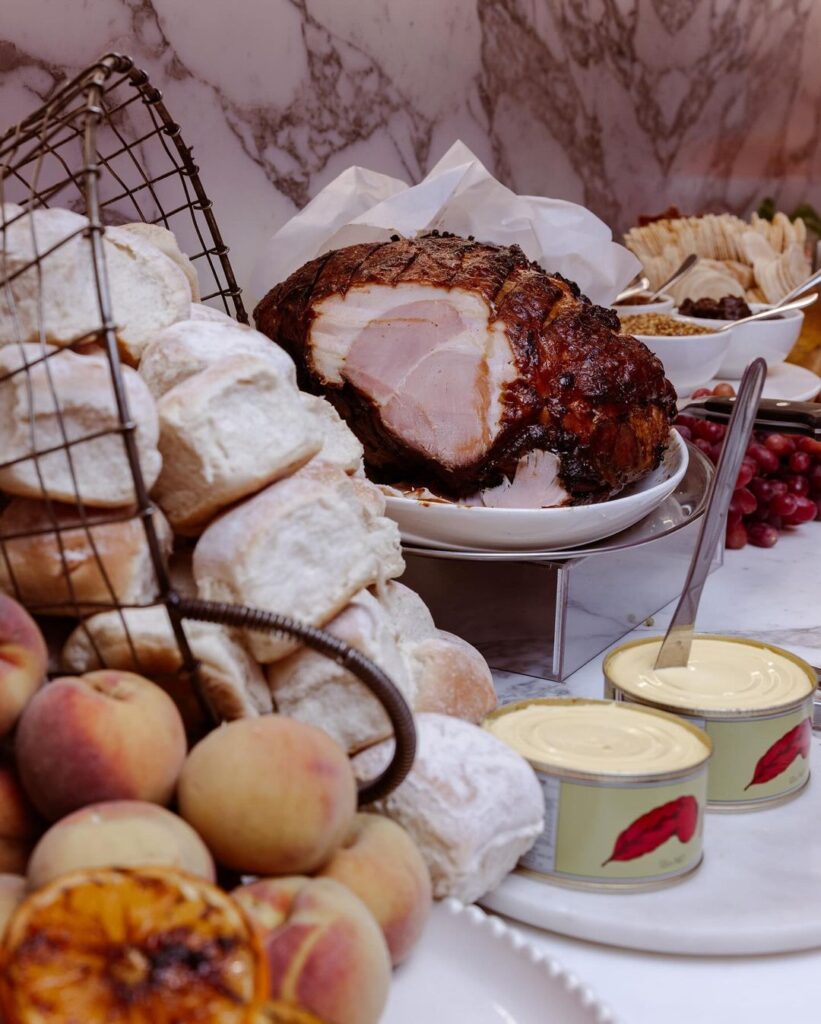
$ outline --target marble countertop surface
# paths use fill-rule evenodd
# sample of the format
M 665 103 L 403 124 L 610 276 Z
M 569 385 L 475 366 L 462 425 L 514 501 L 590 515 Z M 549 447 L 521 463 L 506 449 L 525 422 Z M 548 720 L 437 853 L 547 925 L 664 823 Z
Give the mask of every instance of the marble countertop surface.
M 770 1024 L 774 1019 L 803 1024 L 818 1021 L 819 981 L 821 974 L 821 950 L 757 957 L 720 957 L 676 956 L 634 952 L 563 937 L 516 923 L 517 928 L 585 982 L 612 1010 L 620 1024 L 714 1024 L 731 1019 L 749 1024 Z M 784 647 L 821 667 L 821 522 L 782 535 L 773 549 L 748 548 L 726 552 L 724 566 L 709 578 L 702 599 L 697 628 L 705 631 L 758 638 Z M 566 682 L 571 694 L 596 698 L 602 696 L 601 655 L 576 672 Z M 670 605 L 628 637 L 654 634 L 665 630 L 674 608 Z M 625 913 L 630 913 L 630 895 L 624 895 Z

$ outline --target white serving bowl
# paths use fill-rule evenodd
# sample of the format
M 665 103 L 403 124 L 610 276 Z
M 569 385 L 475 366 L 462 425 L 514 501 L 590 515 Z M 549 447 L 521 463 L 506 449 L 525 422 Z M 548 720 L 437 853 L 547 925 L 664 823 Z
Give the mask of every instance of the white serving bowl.
M 668 448 L 660 465 L 613 499 L 586 505 L 533 509 L 515 509 L 460 505 L 452 502 L 391 495 L 386 496 L 386 514 L 397 522 L 404 542 L 409 544 L 454 550 L 513 551 L 554 551 L 589 544 L 628 528 L 658 507 L 676 488 L 686 472 L 688 459 L 687 446 L 676 431 L 672 429 Z
M 663 293 L 656 302 L 645 304 L 627 303 L 619 305 L 613 305 L 611 308 L 621 317 L 643 313 L 666 313 L 671 312 L 674 308 L 674 298 Z
M 635 334 L 662 362 L 666 375 L 675 388 L 679 398 L 686 398 L 696 389 L 714 378 L 723 362 L 731 342 L 733 331 L 712 332 L 708 334 L 663 336 Z M 692 321 L 703 327 L 709 326 L 702 322 Z
M 780 314 L 781 319 L 756 321 L 738 326 L 731 333 L 731 342 L 715 376 L 739 380 L 750 361 L 759 356 L 763 357 L 769 366 L 784 362 L 802 331 L 804 315 L 802 310 L 791 310 Z M 681 319 L 707 327 L 720 327 L 728 321 L 682 316 Z M 750 303 L 752 313 L 771 308 L 761 303 Z

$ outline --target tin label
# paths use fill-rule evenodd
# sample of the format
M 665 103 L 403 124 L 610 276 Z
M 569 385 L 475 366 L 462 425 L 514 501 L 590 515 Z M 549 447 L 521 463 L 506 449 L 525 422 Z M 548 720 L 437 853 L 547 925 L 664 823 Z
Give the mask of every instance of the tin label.
M 580 881 L 606 883 L 652 882 L 685 874 L 699 863 L 702 852 L 702 828 L 707 779 L 706 768 L 689 779 L 666 783 L 657 781 L 650 785 L 626 784 L 622 787 L 601 786 L 593 782 L 565 781 L 537 771 L 545 795 L 546 815 L 545 831 L 533 848 L 520 862 L 521 866 L 545 874 Z

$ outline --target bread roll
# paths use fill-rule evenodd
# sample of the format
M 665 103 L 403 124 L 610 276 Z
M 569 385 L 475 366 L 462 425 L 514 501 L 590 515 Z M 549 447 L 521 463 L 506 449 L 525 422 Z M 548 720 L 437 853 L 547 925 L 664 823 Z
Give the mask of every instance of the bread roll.
M 102 322 L 86 217 L 63 209 L 38 209 L 11 223 L 0 238 L 7 284 L 0 294 L 0 345 L 41 340 L 63 346 L 100 330 Z M 189 315 L 191 295 L 187 277 L 176 263 L 146 240 L 119 228 L 107 228 L 102 243 L 114 321 L 124 357 L 136 364 L 143 346 L 162 328 Z M 40 253 L 39 270 L 34 261 Z
M 172 388 L 159 399 L 160 436 L 159 445 L 164 465 L 153 494 L 177 533 L 199 533 L 218 511 L 301 467 L 318 452 L 323 442 L 317 425 L 306 410 L 290 377 L 282 374 L 275 362 L 260 355 L 231 355 Z
M 0 347 L 0 488 L 9 494 L 58 500 L 76 504 L 78 496 L 85 505 L 100 507 L 128 506 L 136 502 L 133 480 L 122 436 L 117 432 L 94 436 L 103 431 L 119 431 L 120 424 L 107 356 L 97 353 L 79 355 L 69 350 L 56 352 L 51 346 L 28 345 Z M 154 399 L 137 373 L 124 366 L 122 373 L 145 486 L 151 488 L 159 475 L 161 461 L 158 449 L 159 425 Z M 67 441 L 79 441 L 66 450 L 56 450 L 35 459 L 26 457 L 61 446 Z M 55 353 L 42 361 L 44 352 Z
M 419 712 L 434 712 L 457 717 L 478 724 L 498 705 L 491 672 L 483 656 L 471 645 L 459 637 L 438 629 L 434 637 L 402 645 L 402 652 L 408 664 L 415 686 L 412 708 Z
M 258 332 L 234 322 L 209 322 L 189 319 L 178 323 L 159 333 L 146 348 L 138 370 L 154 397 L 158 399 L 174 387 L 207 368 L 235 355 L 253 355 L 269 358 L 280 374 L 296 384 L 295 365 L 285 351 Z
M 194 552 L 194 575 L 202 598 L 238 603 L 288 615 L 319 627 L 328 622 L 345 607 L 357 592 L 378 581 L 400 575 L 404 568 L 396 524 L 382 516 L 385 501 L 374 486 L 350 477 L 336 466 L 314 460 L 295 474 L 272 485 L 215 520 L 202 535 Z M 249 631 L 247 644 L 260 662 L 272 662 L 294 651 L 299 643 L 287 637 Z
M 335 662 L 308 648 L 303 648 L 292 655 L 268 666 L 267 677 L 278 712 L 322 728 L 350 753 L 391 736 L 392 727 L 380 703 L 357 677 Z M 393 624 L 377 600 L 366 590 L 356 595 L 348 606 L 323 628 L 360 651 L 384 670 L 411 705 L 414 696 L 412 679 L 400 654 Z
M 403 826 L 417 843 L 430 871 L 436 898 L 453 896 L 469 904 L 496 887 L 530 848 L 543 828 L 544 807 L 541 789 L 531 766 L 509 747 L 476 725 L 439 714 L 420 714 L 416 716 L 418 746 L 414 765 L 404 782 L 387 797 L 371 806 Z M 353 765 L 359 780 L 373 778 L 387 766 L 394 746 L 390 739 L 357 754 Z
M 413 642 L 435 637 L 437 632 L 433 618 L 423 599 L 414 591 L 400 582 L 391 580 L 378 587 L 375 591 L 379 601 L 393 622 L 397 635 L 405 642 Z
M 131 222 L 119 226 L 117 231 L 129 233 L 140 238 L 153 245 L 162 252 L 178 266 L 184 273 L 189 285 L 192 303 L 200 304 L 200 291 L 197 273 L 192 261 L 181 250 L 174 234 L 169 230 L 161 225 L 142 222 Z
M 364 452 L 362 444 L 328 401 L 323 398 L 305 393 L 300 394 L 306 409 L 315 421 L 322 434 L 322 447 L 316 458 L 338 466 L 350 474 L 364 472 L 363 456 Z
M 247 325 L 243 324 L 236 320 L 228 313 L 223 310 L 198 301 L 194 301 L 191 307 L 190 319 L 195 321 L 228 323 L 248 330 L 252 329 Z
M 142 520 L 138 517 L 107 523 L 91 510 L 86 513 L 86 527 L 77 507 L 17 497 L 0 513 L 0 589 L 41 613 L 71 615 L 90 614 L 106 604 L 147 604 L 158 598 L 158 586 Z M 167 521 L 159 510 L 154 510 L 153 518 L 159 542 L 165 556 L 170 554 L 173 538 Z M 58 607 L 65 602 L 72 602 L 66 607 Z M 53 530 L 55 521 L 61 529 Z
M 148 608 L 128 609 L 121 614 L 115 611 L 95 615 L 76 628 L 67 640 L 62 653 L 63 671 L 80 674 L 103 667 L 139 672 L 165 688 L 178 704 L 189 732 L 196 734 L 206 727 L 190 684 L 180 675 L 181 658 L 166 609 L 162 605 Z M 272 711 L 272 701 L 261 670 L 232 631 L 220 625 L 186 620 L 183 626 L 193 654 L 200 664 L 200 678 L 209 703 L 218 717 L 226 721 Z

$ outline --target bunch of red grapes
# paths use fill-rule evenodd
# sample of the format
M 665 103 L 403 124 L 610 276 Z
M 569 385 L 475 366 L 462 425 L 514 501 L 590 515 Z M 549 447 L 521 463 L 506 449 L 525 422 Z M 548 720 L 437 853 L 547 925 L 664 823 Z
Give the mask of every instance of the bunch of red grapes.
M 770 548 L 777 542 L 779 531 L 821 518 L 821 442 L 809 437 L 774 433 L 754 432 L 742 463 L 729 509 L 725 546 L 730 549 L 742 549 L 748 542 L 756 546 Z M 681 435 L 700 449 L 715 465 L 720 454 L 726 429 L 724 424 L 682 414 L 674 422 Z

